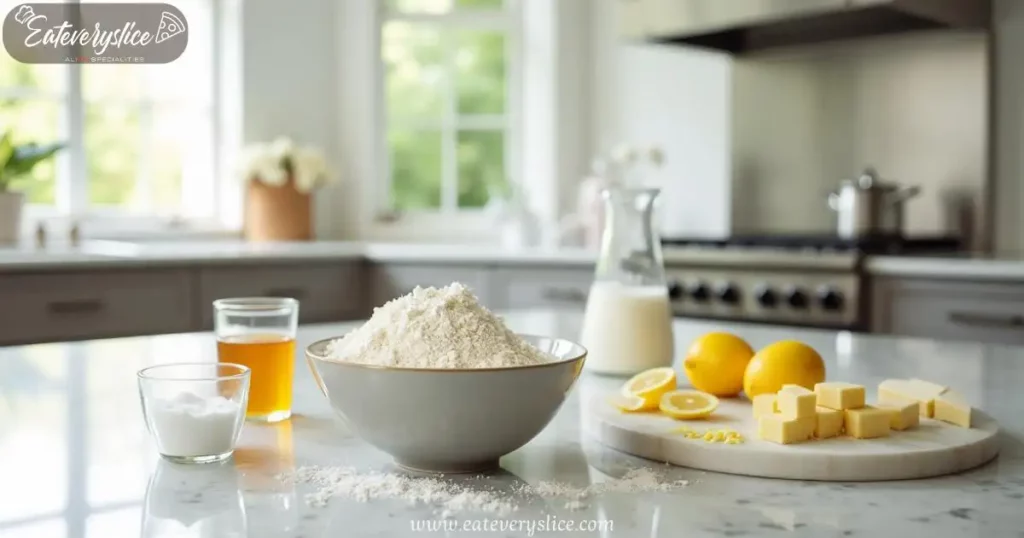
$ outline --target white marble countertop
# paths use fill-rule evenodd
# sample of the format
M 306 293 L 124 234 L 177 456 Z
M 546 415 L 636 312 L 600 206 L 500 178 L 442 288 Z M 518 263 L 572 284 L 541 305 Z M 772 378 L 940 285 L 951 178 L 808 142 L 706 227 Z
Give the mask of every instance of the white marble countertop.
M 43 249 L 32 246 L 0 247 L 0 272 L 62 270 L 70 269 L 264 263 L 271 262 L 345 260 L 366 260 L 374 262 L 392 262 L 513 266 L 517 265 L 593 267 L 598 253 L 588 249 L 564 247 L 509 249 L 496 245 L 397 243 L 383 243 L 348 241 L 323 241 L 268 243 L 249 243 L 238 241 L 169 241 L 132 242 L 95 240 L 85 242 L 79 247 L 53 246 Z M 1024 258 L 999 259 L 953 255 L 931 257 L 869 256 L 864 259 L 864 268 L 871 275 L 967 280 L 1024 281 Z M 666 253 L 666 264 L 685 265 L 686 256 Z
M 596 251 L 578 248 L 544 248 L 510 249 L 495 245 L 374 243 L 347 241 L 327 241 L 260 243 L 248 243 L 240 241 L 180 241 L 130 242 L 93 240 L 76 247 L 56 246 L 42 249 L 32 246 L 0 248 L 0 271 L 55 270 L 87 268 L 171 265 L 204 265 L 323 260 L 366 260 L 378 262 L 461 263 L 487 265 L 548 265 L 593 267 L 597 257 Z
M 868 273 L 875 276 L 911 277 L 977 281 L 1001 281 L 1024 282 L 1024 259 L 995 258 L 962 256 L 944 257 L 872 256 L 865 259 L 865 268 Z
M 391 469 L 389 459 L 351 434 L 332 414 L 302 361 L 296 366 L 294 419 L 276 426 L 246 425 L 234 459 L 220 466 L 180 467 L 159 461 L 142 421 L 135 378 L 136 369 L 159 362 L 215 360 L 213 336 L 202 333 L 0 348 L 0 536 L 11 538 L 155 536 L 154 528 L 177 532 L 172 536 L 259 537 L 410 536 L 412 518 L 436 518 L 430 510 L 395 501 L 359 502 L 335 499 L 325 508 L 308 507 L 303 500 L 310 487 L 285 485 L 274 476 L 306 464 L 346 465 L 368 470 Z M 995 462 L 963 474 L 935 479 L 878 483 L 822 483 L 748 478 L 659 465 L 604 448 L 580 433 L 579 402 L 596 390 L 611 390 L 619 381 L 585 374 L 554 421 L 536 439 L 501 461 L 504 472 L 488 481 L 500 488 L 550 479 L 581 486 L 618 476 L 632 468 L 655 465 L 671 479 L 689 479 L 690 485 L 672 492 L 598 495 L 588 500 L 586 509 L 569 512 L 562 501 L 529 500 L 511 517 L 522 520 L 610 521 L 613 532 L 579 533 L 584 536 L 647 537 L 751 536 L 787 533 L 792 536 L 1021 536 L 1024 490 L 1024 348 L 857 335 L 835 332 L 676 320 L 675 328 L 679 350 L 700 333 L 715 329 L 734 330 L 757 348 L 780 338 L 798 338 L 816 347 L 826 359 L 829 378 L 872 384 L 886 377 L 921 376 L 955 386 L 1002 424 L 1001 454 Z M 536 310 L 506 317 L 516 330 L 576 338 L 580 315 Z M 299 346 L 347 331 L 351 324 L 300 327 Z M 461 521 L 484 516 L 462 513 Z

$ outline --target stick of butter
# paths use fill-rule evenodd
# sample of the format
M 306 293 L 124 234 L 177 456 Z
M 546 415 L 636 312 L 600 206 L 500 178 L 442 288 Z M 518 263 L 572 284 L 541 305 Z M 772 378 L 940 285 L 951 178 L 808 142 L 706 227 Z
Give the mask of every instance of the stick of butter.
M 761 416 L 774 414 L 778 411 L 777 406 L 777 398 L 775 394 L 764 394 L 753 397 L 753 417 L 756 419 Z
M 898 405 L 902 405 L 912 402 L 918 403 L 920 416 L 929 417 L 934 416 L 934 401 L 945 389 L 944 387 L 926 382 L 912 380 L 890 379 L 882 382 L 878 388 L 878 400 L 882 403 Z
M 879 403 L 876 407 L 886 410 L 890 412 L 890 428 L 894 430 L 904 430 L 915 427 L 919 424 L 920 420 L 919 405 L 917 402 L 907 402 L 902 404 L 892 403 Z
M 784 419 L 781 414 L 775 414 L 758 417 L 758 435 L 761 439 L 780 444 L 791 444 L 810 440 L 813 436 L 817 423 L 817 417 L 813 416 L 791 420 Z
M 842 431 L 844 423 L 844 413 L 842 411 L 819 406 L 816 408 L 817 418 L 817 425 L 815 431 L 815 436 L 819 439 L 824 439 L 838 436 Z
M 791 420 L 803 418 L 816 418 L 816 397 L 815 393 L 802 386 L 786 384 L 777 394 L 776 404 L 779 412 L 785 420 Z
M 859 409 L 845 410 L 845 430 L 849 436 L 860 439 L 868 439 L 889 436 L 891 419 L 889 410 L 880 409 L 867 406 Z
M 940 394 L 946 391 L 949 387 L 916 378 L 912 378 L 908 381 L 911 385 L 917 387 L 921 390 L 928 392 L 934 392 Z
M 936 398 L 934 402 L 934 418 L 959 426 L 966 428 L 971 428 L 971 407 L 962 395 L 952 390 L 947 390 Z
M 837 410 L 841 410 L 861 408 L 865 405 L 865 387 L 849 383 L 839 382 L 823 382 L 816 384 L 814 390 L 817 396 L 817 405 Z

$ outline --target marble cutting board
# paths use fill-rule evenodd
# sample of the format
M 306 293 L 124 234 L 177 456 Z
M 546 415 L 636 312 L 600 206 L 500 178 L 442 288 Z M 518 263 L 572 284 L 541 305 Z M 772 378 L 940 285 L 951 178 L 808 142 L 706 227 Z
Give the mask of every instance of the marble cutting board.
M 999 452 L 998 425 L 994 419 L 977 409 L 973 411 L 972 428 L 967 429 L 924 418 L 916 429 L 892 432 L 889 438 L 863 440 L 841 437 L 789 445 L 779 445 L 758 439 L 750 403 L 744 399 L 723 399 L 713 416 L 706 420 L 680 421 L 655 413 L 623 413 L 606 401 L 610 394 L 596 394 L 583 404 L 583 429 L 603 444 L 620 451 L 653 460 L 698 469 L 759 477 L 830 481 L 874 481 L 925 478 L 955 473 L 976 467 L 995 458 Z M 678 431 L 684 425 L 697 430 L 731 428 L 745 436 L 745 443 L 733 445 L 686 438 Z

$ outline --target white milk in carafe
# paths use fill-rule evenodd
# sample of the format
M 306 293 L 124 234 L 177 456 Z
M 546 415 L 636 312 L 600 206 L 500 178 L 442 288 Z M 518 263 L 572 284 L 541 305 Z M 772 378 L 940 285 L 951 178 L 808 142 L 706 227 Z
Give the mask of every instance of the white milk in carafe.
M 583 345 L 588 351 L 585 366 L 587 370 L 600 373 L 625 375 L 636 373 L 649 368 L 669 366 L 673 363 L 674 344 L 671 326 L 672 316 L 666 286 L 632 286 L 613 281 L 598 281 L 592 285 L 587 303 L 581 339 Z

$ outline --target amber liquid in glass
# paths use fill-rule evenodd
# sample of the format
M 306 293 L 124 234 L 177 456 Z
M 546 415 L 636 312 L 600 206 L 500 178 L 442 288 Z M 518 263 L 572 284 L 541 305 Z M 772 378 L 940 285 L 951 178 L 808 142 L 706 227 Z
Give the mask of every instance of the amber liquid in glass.
M 251 373 L 246 418 L 273 422 L 290 417 L 294 368 L 295 339 L 286 336 L 270 334 L 247 334 L 220 338 L 217 343 L 219 361 L 244 365 L 251 369 Z

